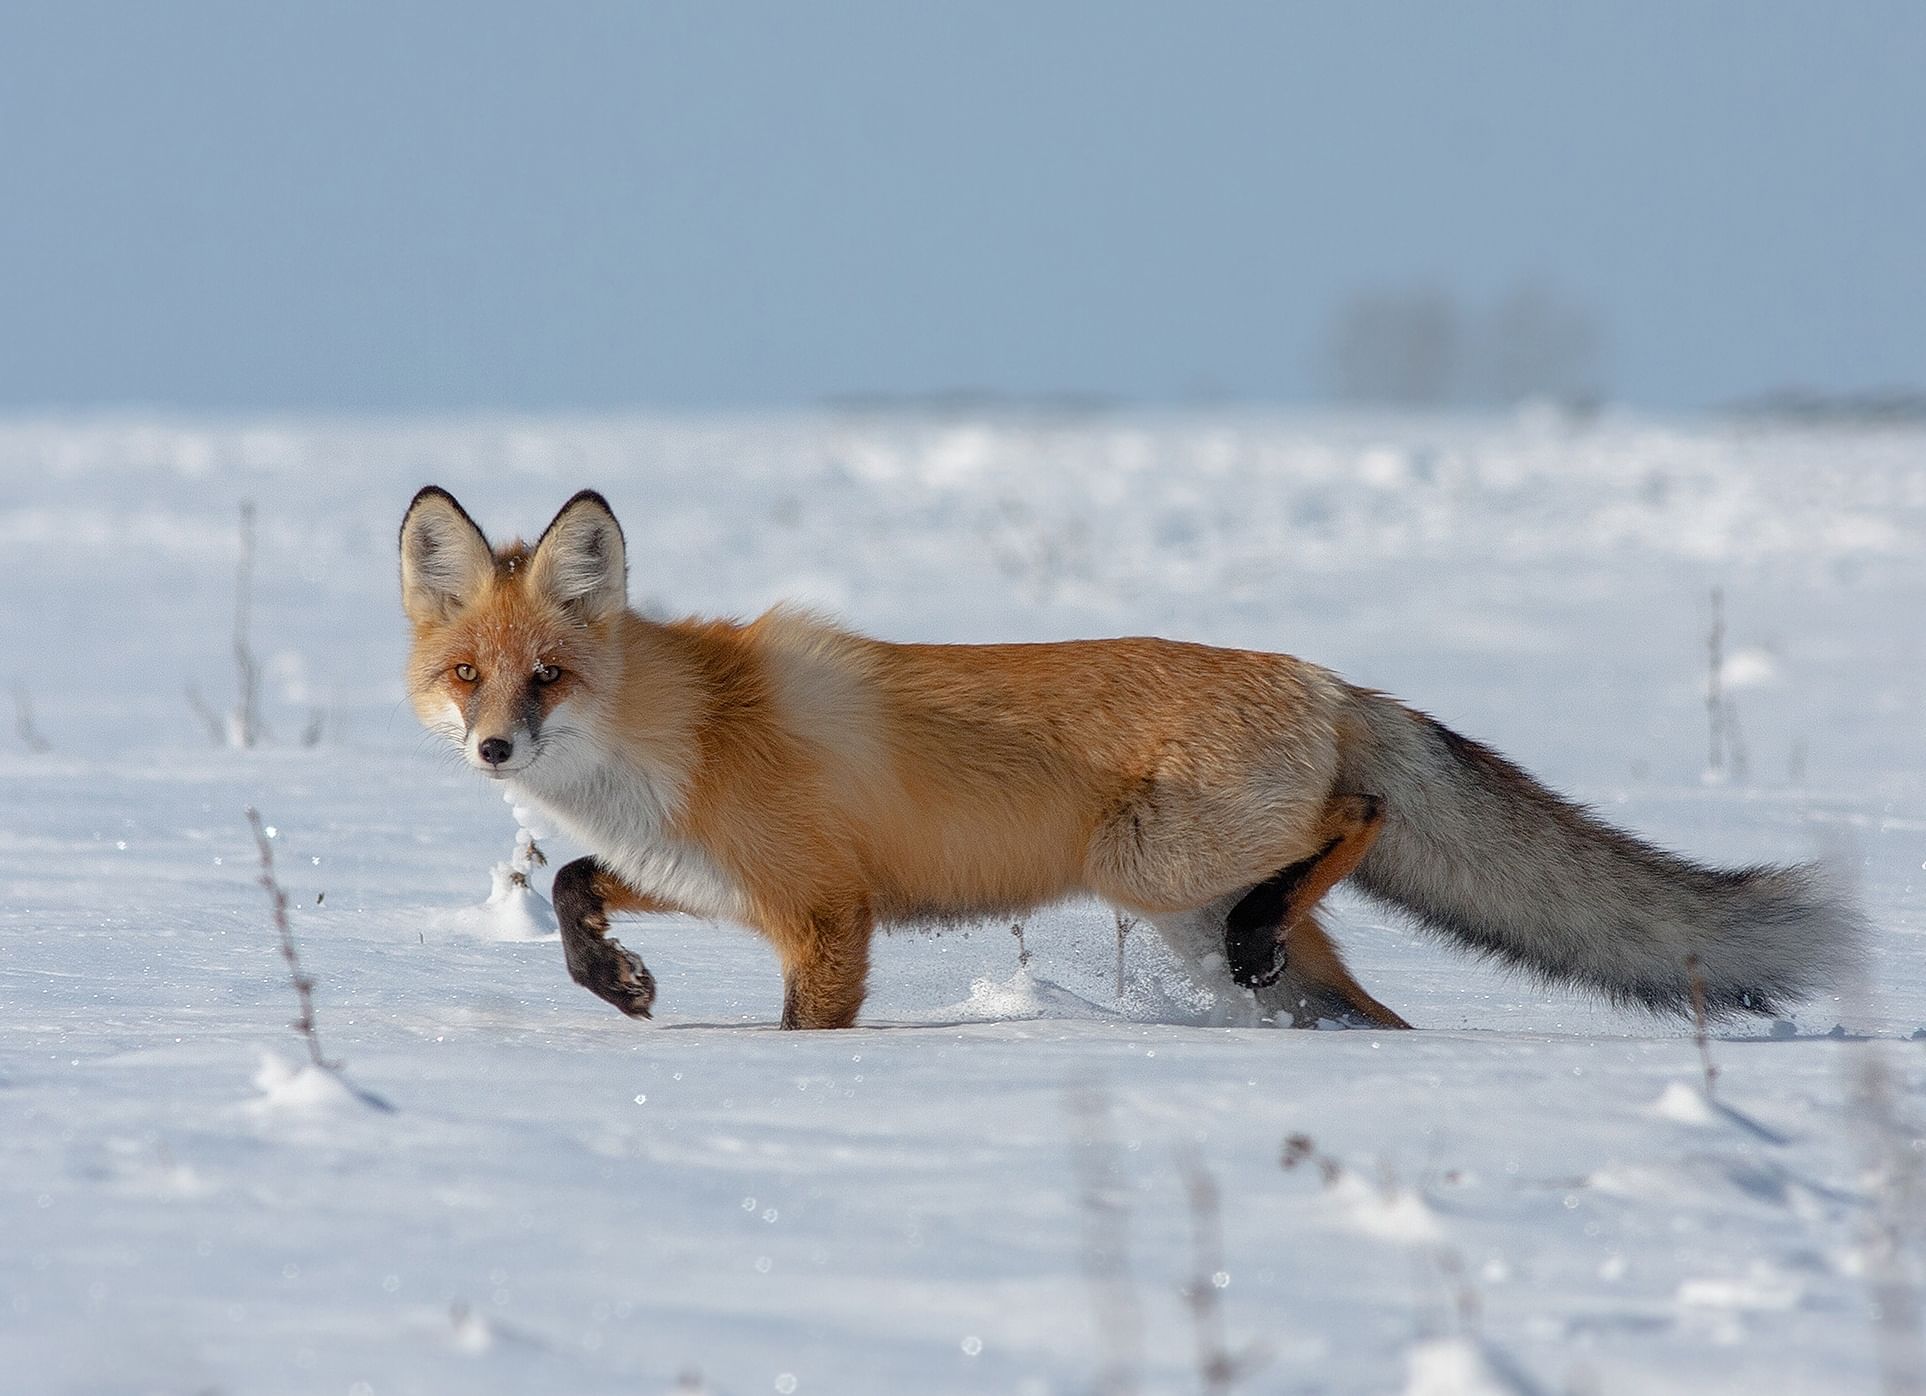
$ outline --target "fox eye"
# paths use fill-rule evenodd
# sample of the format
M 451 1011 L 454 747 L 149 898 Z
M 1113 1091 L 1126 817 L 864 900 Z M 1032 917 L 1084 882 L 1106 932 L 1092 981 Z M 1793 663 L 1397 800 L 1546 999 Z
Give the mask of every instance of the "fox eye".
M 549 664 L 541 664 L 536 667 L 533 677 L 536 683 L 542 685 L 554 684 L 562 675 L 562 671 L 559 667 Z
M 474 666 L 466 663 L 455 665 L 455 673 L 458 679 L 465 683 L 475 683 L 478 678 L 478 672 Z

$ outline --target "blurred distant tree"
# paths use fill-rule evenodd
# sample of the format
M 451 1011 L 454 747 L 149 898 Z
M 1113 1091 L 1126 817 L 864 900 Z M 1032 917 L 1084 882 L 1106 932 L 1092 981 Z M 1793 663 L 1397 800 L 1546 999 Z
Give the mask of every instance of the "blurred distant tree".
M 1597 403 L 1604 391 L 1602 368 L 1603 335 L 1596 315 L 1543 284 L 1522 282 L 1484 313 L 1465 313 L 1448 293 L 1432 288 L 1373 290 L 1352 295 L 1338 306 L 1328 325 L 1322 357 L 1327 391 L 1339 401 L 1417 407 L 1473 403 L 1511 404 L 1539 397 L 1573 405 Z
M 1529 399 L 1549 399 L 1566 403 L 1594 403 L 1603 395 L 1601 359 L 1604 338 L 1595 316 L 1543 284 L 1523 283 L 1506 294 L 1484 319 L 1474 360 L 1476 376 L 1470 387 L 1476 398 L 1508 405 Z
M 1360 293 L 1343 303 L 1332 319 L 1325 348 L 1329 390 L 1340 400 L 1418 406 L 1446 404 L 1457 393 L 1462 338 L 1459 311 L 1449 295 L 1431 288 Z

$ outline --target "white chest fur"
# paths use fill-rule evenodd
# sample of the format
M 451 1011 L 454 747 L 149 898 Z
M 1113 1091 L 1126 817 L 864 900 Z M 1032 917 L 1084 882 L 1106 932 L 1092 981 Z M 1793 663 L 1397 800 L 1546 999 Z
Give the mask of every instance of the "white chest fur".
M 517 798 L 533 804 L 638 892 L 702 917 L 741 919 L 744 914 L 742 892 L 701 847 L 666 832 L 673 812 L 674 789 L 625 761 L 613 759 L 540 761 L 511 783 Z

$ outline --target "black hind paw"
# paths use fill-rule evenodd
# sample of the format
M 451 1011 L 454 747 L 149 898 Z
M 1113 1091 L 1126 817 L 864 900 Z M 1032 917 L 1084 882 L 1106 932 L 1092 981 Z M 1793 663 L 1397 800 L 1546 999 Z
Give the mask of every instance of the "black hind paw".
M 1285 974 L 1288 964 L 1283 945 L 1275 940 L 1273 932 L 1266 932 L 1262 937 L 1226 938 L 1226 953 L 1229 970 L 1235 983 L 1248 988 L 1259 988 L 1274 984 Z
M 1296 868 L 1290 868 L 1254 888 L 1232 908 L 1227 918 L 1225 932 L 1225 956 L 1233 981 L 1250 989 L 1274 984 L 1285 972 L 1287 961 L 1281 926 Z
M 1238 918 L 1234 915 L 1227 926 L 1225 936 L 1225 956 L 1232 978 L 1238 984 L 1248 988 L 1264 987 L 1277 981 L 1287 969 L 1287 954 L 1276 924 L 1267 920 Z

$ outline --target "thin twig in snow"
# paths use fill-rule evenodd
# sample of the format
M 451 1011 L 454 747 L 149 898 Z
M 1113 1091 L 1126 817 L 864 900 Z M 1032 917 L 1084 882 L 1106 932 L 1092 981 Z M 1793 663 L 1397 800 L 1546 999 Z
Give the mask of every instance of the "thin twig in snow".
M 1452 1308 L 1459 1332 L 1467 1336 L 1479 1332 L 1483 1309 L 1483 1302 L 1461 1253 L 1451 1245 L 1440 1245 L 1434 1251 L 1432 1259 L 1451 1298 Z
M 1899 1116 L 1889 1062 L 1878 1041 L 1866 1042 L 1854 1066 L 1850 1115 L 1874 1177 L 1865 1252 L 1873 1299 L 1876 1344 L 1884 1396 L 1922 1396 L 1926 1391 L 1926 1346 L 1922 1342 L 1922 1324 L 1926 1319 L 1917 1270 L 1922 1211 L 1926 1213 L 1926 1183 L 1913 1147 L 1918 1130 L 1905 1127 Z
M 1125 945 L 1128 933 L 1135 924 L 1135 920 L 1119 909 L 1114 913 L 1116 929 L 1116 996 L 1120 1001 L 1125 995 Z
M 1193 1275 L 1182 1290 L 1192 1319 L 1200 1386 L 1203 1396 L 1228 1396 L 1236 1382 L 1256 1365 L 1252 1354 L 1233 1355 L 1226 1343 L 1221 1291 L 1230 1282 L 1223 1260 L 1220 1196 L 1216 1180 L 1193 1154 L 1179 1159 L 1191 1220 L 1193 1248 Z
M 525 827 L 518 828 L 515 848 L 508 865 L 508 880 L 511 887 L 526 889 L 531 887 L 531 876 L 535 869 L 546 865 L 548 860 L 540 848 L 533 833 Z
M 1711 593 L 1711 619 L 1707 640 L 1708 670 L 1706 701 L 1708 721 L 1708 776 L 1721 776 L 1728 773 L 1734 782 L 1745 782 L 1749 769 L 1748 754 L 1735 700 L 1725 692 L 1723 681 L 1726 630 L 1723 589 L 1715 586 Z
M 201 694 L 197 685 L 191 683 L 186 686 L 185 695 L 189 706 L 206 728 L 212 743 L 218 746 L 227 744 L 227 729 L 223 720 Z
M 1109 1133 L 1108 1102 L 1100 1088 L 1088 1087 L 1072 1093 L 1068 1101 L 1074 1128 L 1072 1157 L 1083 1221 L 1082 1267 L 1089 1286 L 1103 1364 L 1095 1388 L 1098 1396 L 1135 1396 L 1140 1389 L 1142 1312 L 1131 1277 L 1129 1246 L 1129 1213 L 1124 1201 L 1115 1144 Z
M 252 500 L 243 500 L 240 505 L 240 546 L 237 566 L 233 649 L 237 678 L 237 704 L 235 712 L 234 743 L 244 749 L 254 746 L 262 732 L 259 716 L 260 669 L 248 639 L 255 546 L 255 506 Z
M 249 642 L 255 545 L 255 505 L 251 499 L 240 502 L 239 550 L 235 578 L 235 604 L 231 648 L 236 670 L 237 688 L 235 708 L 224 720 L 201 694 L 198 686 L 190 683 L 186 689 L 186 699 L 215 744 L 251 748 L 267 733 L 260 716 L 261 668 Z
M 1703 1070 L 1705 1094 L 1709 1100 L 1713 1096 L 1718 1070 L 1712 1059 L 1708 1027 L 1706 985 L 1699 957 L 1695 954 L 1688 954 L 1685 960 L 1695 1025 L 1695 1036 Z
M 1343 1175 L 1343 1166 L 1338 1159 L 1322 1150 L 1309 1135 L 1300 1133 L 1286 1137 L 1281 1151 L 1280 1166 L 1285 1171 L 1293 1171 L 1300 1166 L 1309 1165 L 1316 1169 L 1324 1186 L 1333 1187 Z
M 23 685 L 16 685 L 13 691 L 16 711 L 16 729 L 22 742 L 30 752 L 41 754 L 51 750 L 51 745 L 36 727 L 29 694 Z
M 1725 631 L 1722 588 L 1714 587 L 1711 592 L 1711 621 L 1707 639 L 1708 671 L 1706 704 L 1708 723 L 1708 772 L 1720 772 L 1724 765 L 1724 722 L 1726 711 L 1722 690 L 1723 646 Z
M 1749 755 L 1735 699 L 1728 696 L 1724 701 L 1724 724 L 1728 766 L 1734 783 L 1745 783 L 1749 773 Z
M 288 898 L 275 873 L 269 832 L 254 807 L 247 806 L 245 812 L 257 843 L 262 871 L 258 880 L 269 896 L 274 924 L 279 938 L 281 955 L 287 963 L 300 1008 L 300 1015 L 291 1026 L 302 1035 L 313 1064 L 330 1071 L 338 1070 L 338 1064 L 325 1060 L 319 1043 L 312 992 L 315 981 L 302 969 L 288 915 Z

